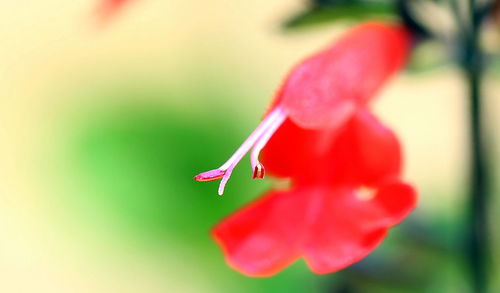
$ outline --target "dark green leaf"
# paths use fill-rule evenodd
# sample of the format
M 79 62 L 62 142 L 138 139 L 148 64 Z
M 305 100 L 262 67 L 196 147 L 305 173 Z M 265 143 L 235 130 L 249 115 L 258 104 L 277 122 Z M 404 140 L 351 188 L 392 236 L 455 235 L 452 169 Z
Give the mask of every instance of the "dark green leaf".
M 392 18 L 395 14 L 395 8 L 393 2 L 367 1 L 318 1 L 307 11 L 293 17 L 284 24 L 285 29 L 292 29 L 342 20 L 358 21 L 370 19 Z

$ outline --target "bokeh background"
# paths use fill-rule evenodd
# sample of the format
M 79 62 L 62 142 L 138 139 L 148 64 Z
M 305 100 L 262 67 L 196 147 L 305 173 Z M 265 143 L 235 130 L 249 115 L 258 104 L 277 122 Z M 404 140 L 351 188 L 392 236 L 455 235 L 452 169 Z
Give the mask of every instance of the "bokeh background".
M 268 188 L 272 181 L 252 181 L 249 168 L 244 162 L 235 171 L 223 197 L 216 196 L 217 182 L 201 184 L 192 180 L 193 175 L 220 165 L 257 124 L 274 91 L 287 71 L 295 62 L 338 36 L 350 23 L 342 23 L 289 32 L 280 28 L 285 19 L 301 10 L 305 4 L 299 0 L 218 0 L 214 1 L 134 0 L 105 27 L 97 25 L 93 12 L 97 3 L 91 0 L 2 1 L 0 12 L 0 221 L 0 292 L 470 292 L 462 251 L 467 171 L 467 135 L 465 85 L 459 71 L 453 66 L 439 66 L 423 72 L 407 72 L 396 77 L 379 95 L 374 111 L 398 133 L 405 147 L 407 178 L 419 187 L 420 205 L 407 221 L 391 231 L 387 241 L 365 260 L 338 274 L 317 276 L 309 272 L 301 260 L 273 278 L 255 279 L 245 277 L 227 267 L 218 248 L 209 237 L 209 229 L 219 220 Z M 500 165 L 500 87 L 497 73 L 492 71 L 484 83 L 490 134 L 491 165 Z M 500 265 L 500 234 L 493 224 L 494 257 L 491 261 L 492 268 Z M 492 224 L 499 221 L 500 203 L 497 196 L 491 206 Z M 493 292 L 500 292 L 499 270 L 492 269 Z M 425 53 L 432 57 L 441 53 L 431 48 Z

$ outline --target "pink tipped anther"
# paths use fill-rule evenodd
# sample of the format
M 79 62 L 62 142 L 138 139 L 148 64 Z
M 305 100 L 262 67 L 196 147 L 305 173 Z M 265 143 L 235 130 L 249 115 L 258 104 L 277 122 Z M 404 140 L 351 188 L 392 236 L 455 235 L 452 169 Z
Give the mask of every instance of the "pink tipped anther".
M 236 151 L 222 166 L 216 169 L 202 173 L 193 178 L 197 181 L 210 181 L 218 179 L 222 179 L 219 186 L 218 194 L 222 195 L 232 172 L 238 163 L 249 150 L 253 148 L 251 157 L 253 172 L 253 178 L 264 178 L 264 167 L 258 161 L 258 156 L 261 150 L 273 134 L 287 117 L 281 106 L 276 106 L 265 118 L 251 134 Z
M 219 169 L 215 169 L 213 170 L 207 171 L 199 174 L 194 177 L 194 180 L 201 182 L 213 181 L 219 179 L 223 177 L 226 172 L 223 170 Z

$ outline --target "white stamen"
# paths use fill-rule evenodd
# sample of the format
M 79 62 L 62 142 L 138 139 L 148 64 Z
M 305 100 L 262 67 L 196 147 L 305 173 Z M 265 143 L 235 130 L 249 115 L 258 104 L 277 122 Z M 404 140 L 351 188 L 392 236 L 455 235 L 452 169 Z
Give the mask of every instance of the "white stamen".
M 240 161 L 242 157 L 246 154 L 255 143 L 262 135 L 271 124 L 276 117 L 280 115 L 282 111 L 280 108 L 277 108 L 271 112 L 259 125 L 250 135 L 236 151 L 219 169 L 226 170 L 231 165 Z
M 223 194 L 226 184 L 229 179 L 232 172 L 238 163 L 251 148 L 257 143 L 264 144 L 259 148 L 262 149 L 271 136 L 282 123 L 286 117 L 285 113 L 282 108 L 278 106 L 267 116 L 251 134 L 236 151 L 219 169 L 226 171 L 219 185 L 218 194 L 221 195 Z M 265 138 L 263 143 L 260 143 L 261 138 Z
M 261 165 L 259 161 L 259 155 L 262 150 L 276 131 L 279 128 L 286 118 L 286 117 L 287 116 L 283 115 L 275 118 L 274 122 L 264 133 L 258 140 L 254 146 L 253 147 L 250 156 L 251 163 L 252 169 L 253 171 L 258 166 L 256 165 Z
M 232 168 L 227 170 L 227 171 L 221 180 L 220 185 L 219 183 L 218 194 L 220 197 L 224 192 L 225 186 L 229 179 L 233 169 L 234 169 L 234 167 Z

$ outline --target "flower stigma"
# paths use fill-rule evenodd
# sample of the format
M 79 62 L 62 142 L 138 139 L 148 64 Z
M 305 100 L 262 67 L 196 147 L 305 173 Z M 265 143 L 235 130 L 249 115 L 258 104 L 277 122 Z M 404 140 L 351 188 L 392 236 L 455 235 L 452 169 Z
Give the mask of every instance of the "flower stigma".
M 265 174 L 265 169 L 258 159 L 260 153 L 275 132 L 285 120 L 287 116 L 281 106 L 277 106 L 268 114 L 251 134 L 224 164 L 218 168 L 201 173 L 195 176 L 194 180 L 202 182 L 221 179 L 217 194 L 222 195 L 233 170 L 245 155 L 247 153 L 251 150 L 250 158 L 252 169 L 252 178 L 257 179 L 263 179 Z

